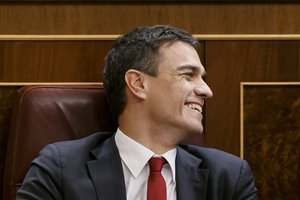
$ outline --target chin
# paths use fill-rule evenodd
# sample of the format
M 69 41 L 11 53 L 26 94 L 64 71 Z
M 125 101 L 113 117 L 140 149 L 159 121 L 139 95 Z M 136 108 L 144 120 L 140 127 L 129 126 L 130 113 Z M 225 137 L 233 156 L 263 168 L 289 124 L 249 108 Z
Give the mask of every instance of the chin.
M 198 135 L 203 133 L 203 128 L 201 124 L 201 127 L 198 126 L 191 129 L 190 131 L 190 135 L 193 136 Z
M 202 134 L 203 132 L 203 127 L 202 123 L 199 123 L 199 121 L 195 122 L 197 121 L 188 120 L 190 121 L 186 121 L 183 123 L 177 123 L 173 124 L 174 128 L 178 130 L 182 138 L 184 139 Z M 191 123 L 192 122 L 194 123 Z

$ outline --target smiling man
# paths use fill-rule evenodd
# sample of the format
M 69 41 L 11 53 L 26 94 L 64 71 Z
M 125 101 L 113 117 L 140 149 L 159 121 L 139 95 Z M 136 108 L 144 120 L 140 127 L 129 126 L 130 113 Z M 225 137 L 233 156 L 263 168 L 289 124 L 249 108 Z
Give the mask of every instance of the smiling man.
M 154 75 L 149 75 L 136 69 L 130 69 L 125 73 L 126 89 L 126 98 L 127 104 L 122 113 L 118 116 L 119 120 L 119 127 L 121 131 L 134 140 L 156 153 L 161 154 L 177 147 L 176 146 L 190 135 L 201 134 L 203 129 L 201 121 L 202 119 L 202 109 L 204 104 L 204 100 L 212 96 L 212 92 L 203 79 L 205 72 L 198 55 L 195 49 L 188 43 L 181 41 L 162 43 L 159 52 L 159 60 L 155 69 Z
M 18 199 L 60 199 L 139 200 L 249 200 L 256 199 L 256 190 L 250 168 L 247 162 L 227 153 L 218 150 L 188 145 L 181 145 L 181 142 L 194 135 L 201 134 L 203 130 L 202 119 L 202 110 L 206 99 L 212 97 L 212 92 L 203 79 L 205 71 L 195 48 L 198 44 L 197 40 L 183 30 L 163 25 L 140 27 L 118 39 L 115 43 L 105 59 L 104 76 L 104 85 L 113 116 L 117 120 L 119 127 L 116 133 L 98 133 L 76 141 L 62 142 L 49 145 L 42 150 L 38 158 L 34 160 L 21 188 L 18 192 Z

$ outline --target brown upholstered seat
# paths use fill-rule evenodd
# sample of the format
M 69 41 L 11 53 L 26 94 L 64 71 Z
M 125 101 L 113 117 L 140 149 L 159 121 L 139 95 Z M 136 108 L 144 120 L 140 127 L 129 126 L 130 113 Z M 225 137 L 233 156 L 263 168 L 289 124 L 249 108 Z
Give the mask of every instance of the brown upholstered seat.
M 13 106 L 12 121 L 7 152 L 4 180 L 3 200 L 15 199 L 15 194 L 30 166 L 31 161 L 37 156 L 39 151 L 47 144 L 59 141 L 77 139 L 99 131 L 114 131 L 116 126 L 112 122 L 108 106 L 103 88 L 99 86 L 28 86 L 19 90 L 17 99 Z
M 103 88 L 99 86 L 27 86 L 20 89 L 17 96 L 16 101 L 13 106 L 12 121 L 7 152 L 4 180 L 3 199 L 8 200 L 15 199 L 16 191 L 21 184 L 24 177 L 30 166 L 31 161 L 37 156 L 39 151 L 47 144 L 59 141 L 77 139 L 99 131 L 114 131 L 117 126 L 113 124 Z M 203 136 L 201 134 L 196 138 L 192 138 L 190 142 L 199 145 L 203 144 Z

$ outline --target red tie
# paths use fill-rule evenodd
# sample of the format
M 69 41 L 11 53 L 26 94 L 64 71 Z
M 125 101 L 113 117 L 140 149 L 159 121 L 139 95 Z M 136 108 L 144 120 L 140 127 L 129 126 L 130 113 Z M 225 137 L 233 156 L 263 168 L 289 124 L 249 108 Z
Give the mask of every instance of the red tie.
M 161 174 L 162 167 L 166 162 L 167 161 L 163 158 L 153 157 L 147 162 L 149 162 L 150 170 L 150 174 L 148 179 L 148 183 L 147 200 L 166 200 L 167 198 L 166 185 L 163 177 Z

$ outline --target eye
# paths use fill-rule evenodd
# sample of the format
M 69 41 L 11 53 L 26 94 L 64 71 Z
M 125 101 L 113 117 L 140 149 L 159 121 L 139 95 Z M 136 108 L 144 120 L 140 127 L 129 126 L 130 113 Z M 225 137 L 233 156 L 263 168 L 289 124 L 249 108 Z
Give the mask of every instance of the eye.
M 181 76 L 187 80 L 192 80 L 194 75 L 194 73 L 192 72 L 184 72 L 186 73 L 182 73 Z

